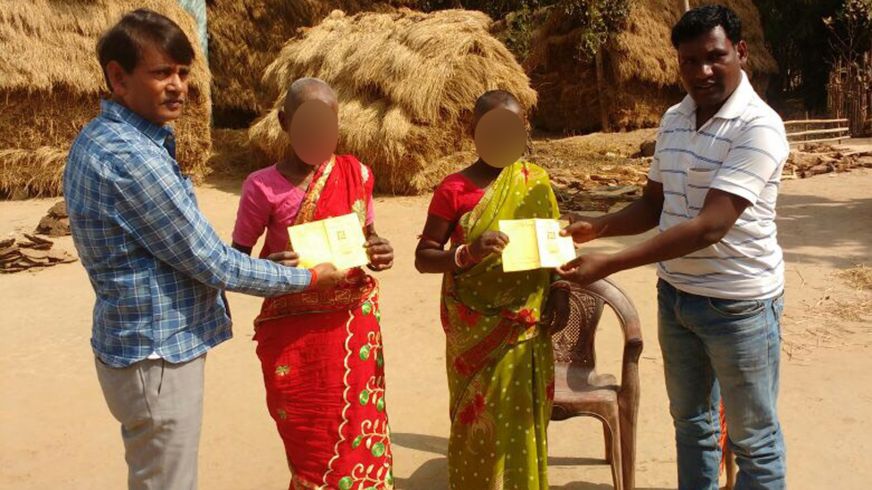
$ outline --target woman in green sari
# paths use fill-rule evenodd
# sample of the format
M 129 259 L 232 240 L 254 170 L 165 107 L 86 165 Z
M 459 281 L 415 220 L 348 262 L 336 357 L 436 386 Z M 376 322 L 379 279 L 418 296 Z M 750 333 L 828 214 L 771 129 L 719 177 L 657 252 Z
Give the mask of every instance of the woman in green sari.
M 461 172 L 447 176 L 434 193 L 424 231 L 416 251 L 416 268 L 421 272 L 444 273 L 441 301 L 441 317 L 446 336 L 447 366 L 450 396 L 451 431 L 448 456 L 450 488 L 459 490 L 547 489 L 547 429 L 553 396 L 553 363 L 550 337 L 539 321 L 551 277 L 550 271 L 542 270 L 503 273 L 500 255 L 509 238 L 497 230 L 500 219 L 558 218 L 558 208 L 545 171 L 535 165 L 518 161 L 504 168 L 493 167 L 481 159 Z M 509 110 L 523 120 L 523 109 L 512 95 L 502 91 L 485 93 L 476 103 L 475 123 L 493 109 Z

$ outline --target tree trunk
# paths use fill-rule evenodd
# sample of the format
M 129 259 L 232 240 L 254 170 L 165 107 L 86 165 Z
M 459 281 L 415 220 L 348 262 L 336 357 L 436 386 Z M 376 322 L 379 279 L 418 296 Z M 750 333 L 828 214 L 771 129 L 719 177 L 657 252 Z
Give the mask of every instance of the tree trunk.
M 605 79 L 602 52 L 605 46 L 601 46 L 598 50 L 595 56 L 596 77 L 597 85 L 598 99 L 600 108 L 602 131 L 606 132 L 610 131 L 607 95 L 605 85 Z

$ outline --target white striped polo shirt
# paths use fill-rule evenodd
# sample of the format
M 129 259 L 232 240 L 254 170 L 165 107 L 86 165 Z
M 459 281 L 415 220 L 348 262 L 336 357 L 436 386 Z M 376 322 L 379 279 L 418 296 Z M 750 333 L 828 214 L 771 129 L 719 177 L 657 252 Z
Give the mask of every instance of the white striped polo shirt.
M 790 151 L 782 120 L 756 93 L 743 71 L 740 84 L 716 115 L 696 131 L 696 104 L 688 94 L 682 102 L 666 111 L 658 133 L 655 155 L 648 175 L 651 180 L 662 183 L 665 197 L 659 226 L 660 232 L 691 219 L 699 213 L 709 189 L 717 189 L 742 197 L 751 203 L 720 242 L 685 256 L 658 263 L 658 275 L 678 289 L 692 294 L 727 299 L 766 299 L 780 295 L 784 286 L 784 268 L 782 251 L 777 241 L 775 210 L 783 165 Z

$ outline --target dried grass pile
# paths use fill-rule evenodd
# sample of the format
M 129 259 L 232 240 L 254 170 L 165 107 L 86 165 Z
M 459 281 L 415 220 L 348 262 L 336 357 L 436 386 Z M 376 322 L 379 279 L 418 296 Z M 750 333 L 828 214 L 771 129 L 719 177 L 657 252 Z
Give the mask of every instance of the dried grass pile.
M 267 68 L 263 83 L 275 101 L 272 109 L 249 130 L 251 141 L 274 159 L 280 158 L 287 149 L 287 140 L 278 123 L 276 115 L 284 100 L 283 92 L 294 79 L 304 76 L 318 77 L 330 83 L 337 92 L 340 103 L 340 151 L 352 153 L 373 168 L 379 190 L 394 193 L 410 194 L 428 190 L 450 170 L 444 158 L 463 149 L 469 140 L 467 133 L 474 100 L 488 89 L 505 89 L 516 95 L 525 107 L 534 107 L 537 98 L 523 70 L 506 47 L 489 33 L 490 17 L 476 11 L 448 10 L 427 14 L 404 9 L 393 13 L 365 13 L 352 16 L 336 11 L 316 27 L 306 30 L 286 44 L 274 62 Z
M 106 92 L 105 82 L 96 56 L 96 42 L 102 32 L 116 22 L 125 12 L 142 7 L 153 9 L 170 17 L 184 29 L 193 43 L 197 43 L 196 26 L 190 15 L 173 0 L 70 0 L 62 2 L 47 0 L 0 0 L 0 101 L 0 197 L 18 197 L 60 195 L 62 170 L 70 144 L 85 123 L 99 113 L 99 97 Z M 178 157 L 183 170 L 196 177 L 202 175 L 210 150 L 210 111 L 209 72 L 203 57 L 199 55 L 193 67 L 190 99 L 185 116 L 175 124 L 178 137 Z
M 842 270 L 837 273 L 837 276 L 854 288 L 858 290 L 867 290 L 872 291 L 872 267 L 862 264 L 851 268 Z
M 379 1 L 347 0 L 213 0 L 208 2 L 209 57 L 213 78 L 212 94 L 215 123 L 220 127 L 246 128 L 264 109 L 269 108 L 270 99 L 265 105 L 260 82 L 265 68 L 273 61 L 285 42 L 296 34 L 298 28 L 315 26 L 335 9 L 356 13 L 363 10 L 372 11 L 386 11 L 396 6 L 413 5 L 416 0 L 385 0 Z
M 626 27 L 607 44 L 603 52 L 605 94 L 599 94 L 594 63 L 578 61 L 577 48 L 581 31 L 573 28 L 560 9 L 552 9 L 543 25 L 534 35 L 531 51 L 524 64 L 539 95 L 539 107 L 535 120 L 536 126 L 549 131 L 570 132 L 601 130 L 601 104 L 605 104 L 612 129 L 632 129 L 655 126 L 666 109 L 680 100 L 684 93 L 680 86 L 676 56 L 670 41 L 671 29 L 683 13 L 682 3 L 671 0 L 633 0 L 631 5 Z M 757 90 L 763 93 L 769 76 L 777 71 L 777 64 L 765 47 L 759 13 L 752 0 L 719 0 L 735 11 L 743 22 L 743 34 L 750 47 L 750 60 L 747 69 Z M 691 8 L 712 1 L 690 1 Z

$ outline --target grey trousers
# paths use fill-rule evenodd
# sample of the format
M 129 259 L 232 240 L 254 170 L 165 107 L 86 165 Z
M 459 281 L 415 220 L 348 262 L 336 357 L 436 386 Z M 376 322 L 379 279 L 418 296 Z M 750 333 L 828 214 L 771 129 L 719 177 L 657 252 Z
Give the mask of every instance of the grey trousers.
M 202 417 L 205 355 L 184 363 L 174 364 L 161 360 L 145 360 L 124 368 L 113 368 L 95 358 L 98 378 L 110 412 L 121 424 L 121 431 L 125 449 L 125 458 L 128 465 L 128 489 L 133 490 L 193 490 L 197 488 L 197 460 Z

